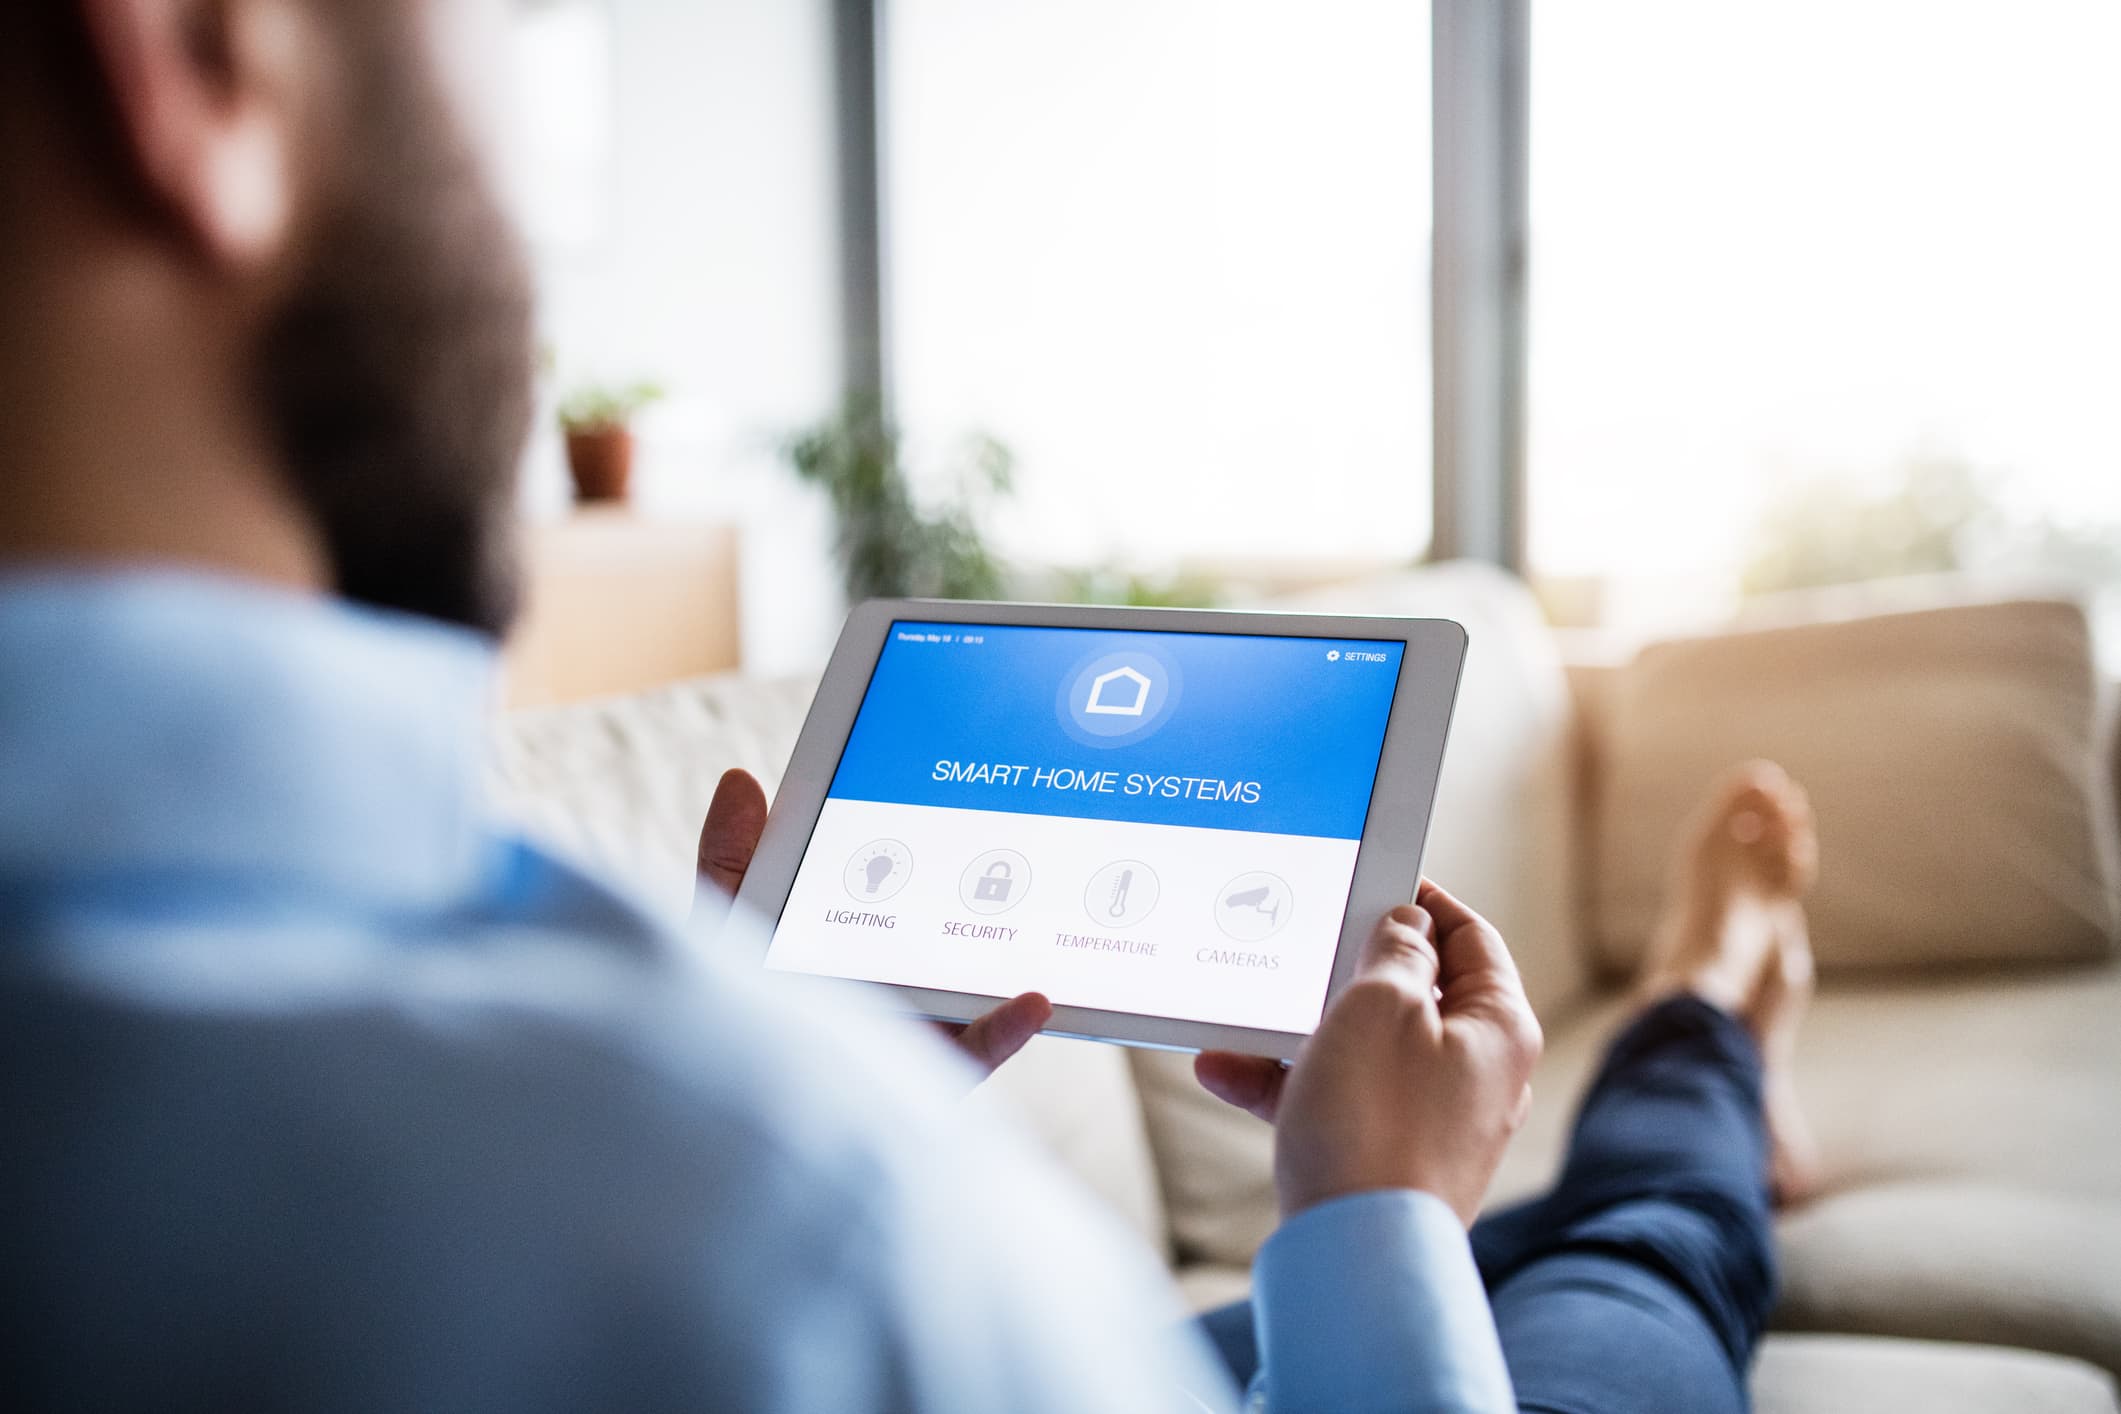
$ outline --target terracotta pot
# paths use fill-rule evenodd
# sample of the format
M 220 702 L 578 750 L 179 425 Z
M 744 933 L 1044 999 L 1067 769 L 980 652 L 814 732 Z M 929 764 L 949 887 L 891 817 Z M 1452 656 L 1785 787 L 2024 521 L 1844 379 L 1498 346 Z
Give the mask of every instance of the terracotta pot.
M 579 502 L 622 501 L 627 497 L 633 460 L 634 440 L 630 430 L 622 426 L 591 428 L 571 428 L 566 431 L 567 457 Z

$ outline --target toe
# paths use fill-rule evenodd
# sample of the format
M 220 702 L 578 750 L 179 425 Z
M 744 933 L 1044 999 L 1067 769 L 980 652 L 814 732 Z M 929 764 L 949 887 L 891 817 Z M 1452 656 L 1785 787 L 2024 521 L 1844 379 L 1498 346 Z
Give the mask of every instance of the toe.
M 1781 796 L 1795 785 L 1788 774 L 1777 762 L 1763 758 L 1755 758 L 1734 766 L 1725 778 L 1726 786 L 1734 790 L 1750 789 L 1774 796 Z
M 1801 894 L 1808 888 L 1816 868 L 1817 847 L 1809 800 L 1805 791 L 1777 763 L 1756 759 L 1732 769 L 1710 800 L 1715 833 L 1738 847 L 1738 857 L 1746 860 L 1746 872 L 1778 893 Z

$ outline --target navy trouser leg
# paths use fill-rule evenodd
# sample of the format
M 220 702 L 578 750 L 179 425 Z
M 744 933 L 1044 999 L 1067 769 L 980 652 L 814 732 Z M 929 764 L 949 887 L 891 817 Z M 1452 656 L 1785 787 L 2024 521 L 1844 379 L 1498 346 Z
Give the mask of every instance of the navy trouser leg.
M 1258 1347 L 1250 1300 L 1242 1300 L 1202 1314 L 1196 1321 L 1197 1327 L 1215 1349 L 1240 1389 L 1246 1388 L 1259 1368 Z
M 1649 1009 L 1616 1037 L 1580 1111 L 1563 1174 L 1550 1194 L 1477 1223 L 1472 1238 L 1522 1409 L 1560 1414 L 1650 1414 L 1651 1410 L 1711 1414 L 1748 1409 L 1745 1375 L 1775 1296 L 1775 1274 L 1759 1055 L 1750 1034 L 1732 1016 L 1684 994 Z
M 1749 1407 L 1744 1377 L 1773 1299 L 1775 1283 L 1758 1049 L 1740 1023 L 1696 998 L 1681 995 L 1649 1009 L 1617 1037 L 1582 1107 L 1561 1178 L 1550 1194 L 1480 1221 L 1471 1234 L 1521 1408 L 1546 1414 L 1737 1414 Z M 1242 1383 L 1257 1365 L 1248 1305 L 1241 1303 L 1203 1316 L 1201 1325 Z

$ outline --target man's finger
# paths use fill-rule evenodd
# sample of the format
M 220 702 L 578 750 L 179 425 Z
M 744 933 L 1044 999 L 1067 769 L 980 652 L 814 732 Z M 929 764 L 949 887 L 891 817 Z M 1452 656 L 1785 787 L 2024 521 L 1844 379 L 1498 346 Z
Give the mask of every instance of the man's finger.
M 755 777 L 741 769 L 731 769 L 721 777 L 709 807 L 698 841 L 697 864 L 699 879 L 710 884 L 724 897 L 735 896 L 755 851 L 767 819 L 768 805 L 765 792 Z
M 1278 1061 L 1228 1052 L 1206 1051 L 1196 1056 L 1194 1067 L 1199 1084 L 1215 1097 L 1271 1123 L 1275 1120 L 1288 1069 Z
M 1045 996 L 1034 992 L 1019 995 L 957 1030 L 952 1037 L 955 1043 L 990 1074 L 1014 1055 L 1052 1019 L 1053 1006 Z
M 1446 1022 L 1462 1017 L 1499 1029 L 1528 1066 L 1536 1061 L 1544 1048 L 1543 1033 L 1512 956 L 1497 930 L 1467 911 L 1473 922 L 1439 935 L 1439 1013 Z
M 1482 917 L 1431 882 L 1424 880 L 1420 896 L 1435 919 L 1438 966 L 1437 985 L 1442 988 L 1444 1009 L 1450 1010 L 1456 992 L 1467 996 L 1491 986 L 1521 997 L 1524 989 L 1514 960 L 1498 931 Z
M 1444 935 L 1466 926 L 1485 925 L 1485 920 L 1480 915 L 1429 878 L 1424 875 L 1417 890 L 1416 903 L 1432 915 L 1438 935 Z
M 1436 927 L 1429 913 L 1421 906 L 1409 904 L 1396 907 L 1381 920 L 1365 944 L 1354 978 L 1386 980 L 1425 1003 L 1432 1001 L 1439 974 L 1439 957 L 1434 937 Z

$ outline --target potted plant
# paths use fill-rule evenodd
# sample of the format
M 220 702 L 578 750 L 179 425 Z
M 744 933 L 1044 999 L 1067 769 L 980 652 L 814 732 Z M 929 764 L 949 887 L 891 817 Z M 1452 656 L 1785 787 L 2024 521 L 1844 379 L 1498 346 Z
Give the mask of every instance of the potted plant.
M 929 510 L 917 502 L 901 457 L 901 436 L 874 396 L 858 394 L 847 399 L 836 413 L 786 439 L 783 453 L 800 479 L 822 487 L 831 502 L 844 587 L 851 602 L 873 597 L 1001 598 L 1008 592 L 1009 572 L 981 534 L 980 515 L 990 501 L 1010 494 L 1014 462 L 1008 449 L 990 437 L 974 436 L 960 446 L 937 478 L 953 492 L 942 506 Z
M 663 388 L 652 382 L 639 382 L 621 387 L 592 385 L 578 389 L 562 402 L 559 414 L 565 437 L 568 461 L 579 502 L 621 501 L 627 498 L 634 448 L 631 420 L 643 409 L 664 397 Z

